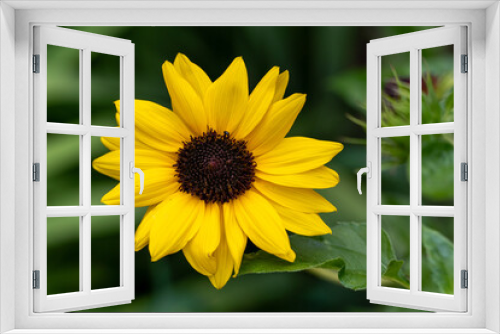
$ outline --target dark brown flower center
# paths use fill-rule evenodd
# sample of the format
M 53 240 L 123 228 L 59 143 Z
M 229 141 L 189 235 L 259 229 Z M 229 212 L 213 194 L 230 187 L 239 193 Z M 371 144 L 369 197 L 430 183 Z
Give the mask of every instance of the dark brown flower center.
M 247 149 L 245 141 L 232 138 L 228 132 L 220 134 L 211 129 L 199 137 L 191 137 L 190 142 L 185 142 L 183 147 L 178 152 L 178 162 L 174 165 L 180 186 L 180 191 L 194 195 L 207 203 L 225 203 L 237 198 L 251 188 L 251 184 L 255 179 L 255 172 L 256 164 L 252 153 Z

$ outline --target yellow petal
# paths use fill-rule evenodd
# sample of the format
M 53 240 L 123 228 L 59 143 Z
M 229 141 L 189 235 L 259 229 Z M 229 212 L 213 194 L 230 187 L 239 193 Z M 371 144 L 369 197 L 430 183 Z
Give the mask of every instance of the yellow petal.
M 202 101 L 199 96 L 193 88 L 178 72 L 170 62 L 166 61 L 162 67 L 164 79 L 172 102 L 173 110 L 196 135 L 201 135 L 207 128 L 207 116 Z
M 282 219 L 284 225 L 286 229 L 297 234 L 308 236 L 315 236 L 327 234 L 331 234 L 332 232 L 330 228 L 324 223 L 318 214 L 314 213 L 306 213 L 295 211 L 275 204 L 275 208 Z
M 214 275 L 208 276 L 212 284 L 216 289 L 220 289 L 224 287 L 230 278 L 233 270 L 233 261 L 226 241 L 226 236 L 222 232 L 221 238 L 221 242 L 214 255 L 216 259 L 216 263 L 217 269 Z
M 153 205 L 148 208 L 144 216 L 142 221 L 138 227 L 135 234 L 135 251 L 139 251 L 145 247 L 149 242 L 150 234 L 152 223 L 153 220 L 147 218 L 151 213 L 156 206 Z
M 337 210 L 334 206 L 319 194 L 311 189 L 295 188 L 282 186 L 256 178 L 254 184 L 255 188 L 267 198 L 280 205 L 297 211 L 309 213 L 328 212 L 332 212 Z
M 273 103 L 277 101 L 282 99 L 285 93 L 285 91 L 289 81 L 289 72 L 287 71 L 283 71 L 279 76 L 276 83 L 276 88 L 273 100 Z
M 254 190 L 250 188 L 245 194 L 234 201 L 234 208 L 237 221 L 244 232 L 256 246 L 267 252 L 275 255 L 290 262 L 295 261 L 295 254 L 291 248 L 288 236 L 281 219 L 272 205 L 263 197 Z
M 302 108 L 305 102 L 305 94 L 294 94 L 287 98 L 274 103 L 258 125 L 247 137 L 249 150 L 256 156 L 259 156 L 271 150 L 282 141 L 282 140 L 289 131 Z
M 115 150 L 107 153 L 93 160 L 92 167 L 100 173 L 108 176 L 116 180 L 120 181 L 120 162 L 121 150 Z
M 159 204 L 151 213 L 148 219 L 153 219 L 150 236 L 150 241 L 149 248 L 151 256 L 153 262 L 157 261 L 167 255 L 175 253 L 185 247 L 198 231 L 203 221 L 204 213 L 204 202 L 193 196 L 181 192 L 177 192 L 166 200 Z
M 143 170 L 161 168 L 173 168 L 173 166 L 177 161 L 177 153 L 160 151 L 148 149 L 147 150 L 135 148 L 135 167 L 139 168 Z
M 135 167 L 139 168 L 143 170 L 162 168 L 172 168 L 176 161 L 176 154 L 153 150 L 135 149 Z M 92 164 L 93 168 L 103 174 L 111 177 L 119 181 L 120 179 L 120 168 L 121 150 L 115 150 L 105 154 L 102 156 L 95 159 Z
M 190 61 L 188 57 L 183 54 L 178 53 L 176 57 L 174 62 L 174 66 L 178 72 L 193 88 L 199 96 L 202 101 L 205 93 L 212 82 L 206 73 L 198 66 Z
M 256 176 L 264 180 L 287 187 L 310 188 L 320 189 L 333 187 L 337 185 L 339 181 L 339 177 L 337 172 L 329 168 L 323 166 L 306 172 L 296 174 L 284 175 L 275 175 L 267 174 L 257 170 L 256 172 Z
M 343 149 L 343 145 L 337 142 L 318 140 L 310 138 L 300 137 L 293 137 L 289 138 L 285 138 L 274 148 L 270 151 L 256 158 L 257 168 L 261 171 L 268 174 L 290 174 L 301 173 L 309 170 L 318 168 L 327 163 L 337 154 Z
M 227 131 L 232 134 L 236 127 L 239 123 L 245 113 L 248 100 L 248 79 L 246 67 L 242 58 L 238 56 L 226 70 L 207 90 L 205 95 L 204 104 L 206 110 L 209 118 L 209 126 L 214 129 L 220 132 Z
M 145 177 L 144 178 L 144 189 L 143 194 L 139 194 L 140 188 L 140 183 L 139 176 L 135 173 L 135 206 L 138 207 L 148 206 L 156 204 L 162 201 L 179 190 L 179 184 L 175 175 L 176 171 L 171 168 L 159 168 L 155 169 L 144 170 Z M 103 196 L 101 201 L 105 204 L 110 205 L 120 205 L 120 184 L 119 184 L 109 192 Z
M 243 138 L 247 136 L 262 119 L 269 109 L 275 93 L 276 83 L 279 73 L 279 67 L 273 67 L 262 79 L 257 85 L 251 94 L 248 102 L 246 111 L 243 116 L 234 134 L 234 138 Z
M 209 204 L 205 204 L 205 210 L 200 227 L 198 231 L 191 241 L 187 243 L 183 250 L 184 255 L 193 268 L 202 274 L 207 276 L 214 275 L 216 271 L 216 260 L 214 254 L 220 243 L 221 233 L 221 215 L 219 205 L 211 203 Z
M 101 141 L 105 147 L 106 146 L 109 150 L 119 150 L 120 148 L 120 138 L 110 137 L 101 137 Z
M 234 277 L 238 274 L 247 242 L 247 237 L 243 231 L 238 224 L 234 212 L 234 207 L 232 202 L 223 204 L 223 215 L 225 234 L 227 239 L 227 243 L 234 263 Z
M 139 141 L 155 149 L 164 151 L 175 152 L 181 147 L 183 142 L 189 140 L 191 133 L 181 119 L 169 109 L 150 101 L 140 100 L 135 100 L 135 131 L 136 141 Z M 120 101 L 116 101 L 115 103 L 118 114 L 120 111 Z
M 120 150 L 120 143 L 121 139 L 120 138 L 112 137 L 101 137 L 101 141 L 108 149 L 113 150 Z M 135 137 L 135 148 L 138 149 L 142 149 L 149 150 L 154 149 L 158 150 L 158 148 L 152 147 L 144 143 L 136 136 Z

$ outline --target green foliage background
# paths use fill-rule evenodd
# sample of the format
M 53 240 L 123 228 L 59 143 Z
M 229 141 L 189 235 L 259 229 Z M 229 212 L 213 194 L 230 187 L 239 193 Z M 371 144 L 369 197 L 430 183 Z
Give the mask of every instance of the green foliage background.
M 172 61 L 180 51 L 204 69 L 214 81 L 236 56 L 243 56 L 248 69 L 250 88 L 273 66 L 289 70 L 291 76 L 286 95 L 297 92 L 307 93 L 307 101 L 290 134 L 343 142 L 346 148 L 328 165 L 339 172 L 341 181 L 336 188 L 319 191 L 338 208 L 338 213 L 322 215 L 324 219 L 333 229 L 335 235 L 315 238 L 291 237 L 293 248 L 304 247 L 303 260 L 289 267 L 261 252 L 247 254 L 241 276 L 232 280 L 220 291 L 215 290 L 206 278 L 196 273 L 179 253 L 169 256 L 156 263 L 151 263 L 147 248 L 136 253 L 136 299 L 130 304 L 95 310 L 109 312 L 337 312 L 405 311 L 401 309 L 371 304 L 365 298 L 363 271 L 366 263 L 363 247 L 366 216 L 366 197 L 356 192 L 356 171 L 365 166 L 366 148 L 364 144 L 365 132 L 363 128 L 366 90 L 366 44 L 370 40 L 420 30 L 427 27 L 71 27 L 80 30 L 127 39 L 135 43 L 136 98 L 148 100 L 170 107 L 169 97 L 162 77 L 161 66 L 166 59 Z M 51 46 L 49 50 L 48 97 L 49 121 L 78 123 L 78 52 Z M 52 219 L 48 223 L 49 293 L 78 291 L 78 221 Z M 78 200 L 78 141 L 68 136 L 50 135 L 48 157 L 49 205 L 74 205 Z M 116 286 L 118 281 L 118 217 L 92 219 L 92 287 L 97 288 Z M 94 54 L 92 60 L 92 117 L 94 125 L 116 125 L 113 101 L 119 98 L 119 67 L 116 57 Z M 449 291 L 449 280 L 449 255 L 452 250 L 452 234 L 449 223 L 437 225 L 430 221 L 425 223 L 429 254 L 433 254 L 424 270 L 425 281 L 430 291 Z M 407 284 L 409 235 L 403 224 L 386 224 L 385 237 L 384 283 L 401 287 Z M 99 204 L 100 197 L 114 186 L 117 182 L 92 171 L 92 204 Z M 357 252 L 326 252 L 321 248 L 315 253 L 308 243 L 320 243 L 338 250 L 341 235 L 349 235 L 352 241 L 344 246 Z M 386 190 L 395 201 L 407 196 L 396 181 L 388 184 Z M 92 140 L 92 158 L 107 152 L 97 137 Z M 408 74 L 408 64 L 401 60 L 395 64 L 401 77 Z M 399 150 L 392 153 L 403 155 L 403 161 L 394 167 L 399 168 L 398 177 L 405 178 L 404 153 Z M 428 56 L 431 63 L 442 63 L 443 55 L 437 52 Z M 146 208 L 136 208 L 136 225 L 140 222 Z

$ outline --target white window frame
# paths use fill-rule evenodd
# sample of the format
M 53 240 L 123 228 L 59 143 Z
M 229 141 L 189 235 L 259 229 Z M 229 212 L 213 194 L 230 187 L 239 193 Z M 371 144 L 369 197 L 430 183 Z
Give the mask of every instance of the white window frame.
M 23 333 L 78 333 L 77 329 L 86 329 L 85 333 L 109 333 L 113 332 L 142 333 L 150 332 L 161 333 L 247 333 L 251 332 L 272 333 L 286 332 L 307 333 L 500 333 L 500 230 L 499 226 L 500 216 L 500 133 L 500 13 L 498 1 L 369 1 L 265 1 L 242 1 L 238 2 L 200 1 L 30 1 L 4 0 L 0 5 L 0 157 L 0 332 Z M 468 245 L 469 267 L 468 313 L 353 313 L 199 314 L 34 314 L 31 285 L 32 203 L 30 196 L 32 192 L 31 172 L 32 142 L 31 65 L 32 26 L 36 24 L 88 26 L 95 25 L 324 25 L 328 26 L 419 25 L 425 26 L 461 24 L 469 27 L 469 92 L 468 139 L 469 165 L 468 216 L 470 241 Z

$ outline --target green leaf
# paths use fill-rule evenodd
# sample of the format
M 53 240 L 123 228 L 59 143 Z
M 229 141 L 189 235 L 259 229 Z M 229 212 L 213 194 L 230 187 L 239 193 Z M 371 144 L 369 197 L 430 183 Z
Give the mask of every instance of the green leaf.
M 330 269 L 338 271 L 339 280 L 345 287 L 356 290 L 366 289 L 366 223 L 340 223 L 332 227 L 332 234 L 315 238 L 296 235 L 290 235 L 291 246 L 297 255 L 295 262 L 289 263 L 263 251 L 249 254 L 245 254 L 239 275 L 261 273 L 292 272 L 316 268 Z M 389 237 L 383 230 L 382 235 L 382 263 L 383 279 L 393 282 L 404 287 L 410 286 L 407 280 L 401 273 L 402 261 L 397 260 Z
M 366 130 L 366 121 L 361 119 L 359 119 L 352 115 L 348 114 L 346 114 L 346 118 L 348 119 L 354 123 L 362 127 Z
M 452 294 L 454 293 L 453 248 L 453 243 L 442 234 L 439 232 L 427 226 L 423 225 L 422 228 L 422 243 L 425 260 L 422 264 L 423 276 L 428 278 L 422 281 L 423 289 L 424 291 Z
M 450 142 L 445 135 L 429 135 L 422 137 L 422 196 L 433 201 L 448 201 L 454 198 L 454 181 L 453 177 L 454 173 L 454 145 Z

